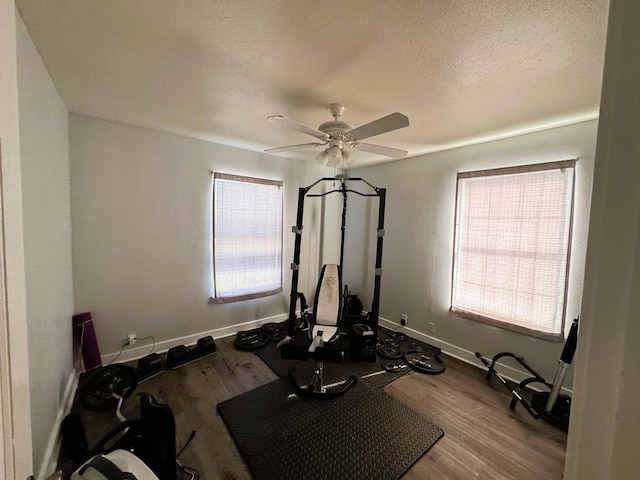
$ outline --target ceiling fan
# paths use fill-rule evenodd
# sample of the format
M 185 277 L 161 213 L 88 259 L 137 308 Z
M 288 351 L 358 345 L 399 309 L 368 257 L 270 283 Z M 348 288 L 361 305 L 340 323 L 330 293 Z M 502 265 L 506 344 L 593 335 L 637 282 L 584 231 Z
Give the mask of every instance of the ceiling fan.
M 317 142 L 298 144 L 268 149 L 264 152 L 275 153 L 296 149 L 304 146 L 325 147 L 315 158 L 318 163 L 322 165 L 335 166 L 341 163 L 346 167 L 350 166 L 355 161 L 355 157 L 350 151 L 357 150 L 395 158 L 404 158 L 408 152 L 404 150 L 362 142 L 361 140 L 409 126 L 409 119 L 403 114 L 396 112 L 356 128 L 352 125 L 339 119 L 345 109 L 344 105 L 337 103 L 331 103 L 328 108 L 335 120 L 322 123 L 317 130 L 280 115 L 274 115 L 267 117 L 267 121 L 313 136 L 322 142 Z

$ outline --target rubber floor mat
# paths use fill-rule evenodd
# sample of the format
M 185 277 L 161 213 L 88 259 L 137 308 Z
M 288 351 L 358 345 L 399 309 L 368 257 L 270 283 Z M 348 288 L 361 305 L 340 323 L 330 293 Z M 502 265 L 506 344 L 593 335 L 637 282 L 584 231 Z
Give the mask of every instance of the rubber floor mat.
M 299 480 L 353 480 L 395 480 L 414 464 L 444 433 L 440 428 L 379 388 L 360 382 L 343 396 L 330 399 L 303 398 L 295 395 L 289 379 L 282 378 L 218 404 L 218 409 L 243 457 L 256 480 L 294 479 Z

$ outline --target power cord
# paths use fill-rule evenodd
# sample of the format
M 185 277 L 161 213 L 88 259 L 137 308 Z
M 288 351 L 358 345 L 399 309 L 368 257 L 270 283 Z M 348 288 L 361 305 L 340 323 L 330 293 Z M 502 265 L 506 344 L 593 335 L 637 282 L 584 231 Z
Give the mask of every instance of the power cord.
M 108 366 L 112 364 L 119 358 L 123 351 L 126 346 L 128 346 L 128 343 L 121 346 L 119 353 L 106 365 Z
M 185 473 L 189 475 L 190 475 L 190 480 L 199 480 L 199 471 L 196 469 L 191 467 L 183 466 L 176 458 L 176 465 Z
M 176 457 L 179 457 L 182 452 L 183 452 L 193 439 L 195 437 L 197 430 L 192 430 L 192 431 L 189 437 L 182 448 L 179 451 L 176 455 Z
M 156 344 L 155 339 L 153 335 L 147 335 L 149 336 L 141 337 L 134 337 L 133 340 L 135 341 L 139 340 L 143 341 L 144 340 L 150 339 L 152 340 L 152 344 L 151 349 L 148 353 L 147 356 L 148 355 L 154 352 Z M 120 349 L 118 353 L 107 365 L 108 366 L 114 363 L 120 356 L 125 348 L 126 347 L 132 345 L 132 342 L 128 341 L 126 342 L 128 343 L 124 343 Z
M 405 327 L 407 325 L 404 325 L 400 324 L 396 326 L 392 331 L 392 332 L 396 332 L 401 329 Z
M 155 343 L 155 339 L 153 335 L 149 335 L 147 336 L 138 338 L 137 336 L 135 339 L 136 340 L 145 340 L 150 339 L 152 340 L 152 344 L 151 349 L 148 353 L 147 355 L 148 355 L 154 352 L 156 344 Z
M 182 448 L 178 452 L 176 455 L 176 463 L 181 470 L 190 476 L 190 480 L 199 480 L 199 471 L 195 468 L 182 465 L 179 461 L 178 458 L 190 443 L 195 436 L 197 431 L 193 429 L 189 437 Z

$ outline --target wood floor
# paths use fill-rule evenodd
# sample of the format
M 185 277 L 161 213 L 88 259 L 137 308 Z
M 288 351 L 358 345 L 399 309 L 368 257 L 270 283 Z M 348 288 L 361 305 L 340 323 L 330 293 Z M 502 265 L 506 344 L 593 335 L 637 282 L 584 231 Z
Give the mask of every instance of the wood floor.
M 443 374 L 433 376 L 410 372 L 384 388 L 387 392 L 440 426 L 446 434 L 401 478 L 405 480 L 426 479 L 549 480 L 562 479 L 567 435 L 542 421 L 536 421 L 519 406 L 513 412 L 508 408 L 510 397 L 501 383 L 489 384 L 484 380 L 484 371 L 449 357 L 445 357 L 447 368 Z M 252 478 L 216 408 L 216 404 L 278 378 L 255 353 L 236 350 L 231 337 L 216 340 L 218 353 L 176 370 L 169 370 L 139 385 L 137 391 L 146 391 L 167 401 L 175 414 L 177 450 L 181 449 L 194 429 L 197 434 L 179 457 L 181 463 L 197 469 L 204 480 L 239 480 Z M 93 443 L 117 421 L 113 413 L 83 413 L 89 444 Z M 127 401 L 123 411 L 129 419 L 137 415 L 137 402 L 134 395 Z

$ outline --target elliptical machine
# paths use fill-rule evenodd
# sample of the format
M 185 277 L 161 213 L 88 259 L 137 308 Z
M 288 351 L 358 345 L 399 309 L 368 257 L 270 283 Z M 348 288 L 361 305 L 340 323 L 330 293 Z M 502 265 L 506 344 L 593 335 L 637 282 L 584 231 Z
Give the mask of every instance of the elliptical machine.
M 568 429 L 571 405 L 571 399 L 568 395 L 560 394 L 564 378 L 571 365 L 577 346 L 578 324 L 578 318 L 574 319 L 560 357 L 559 365 L 552 383 L 548 382 L 525 361 L 523 357 L 510 352 L 502 352 L 495 355 L 490 363 L 478 352 L 474 353 L 488 369 L 485 380 L 489 381 L 493 374 L 511 392 L 512 396 L 510 407 L 513 411 L 519 401 L 535 419 L 541 418 L 552 425 L 565 431 Z M 496 362 L 503 357 L 512 357 L 529 372 L 534 376 L 525 379 L 516 386 L 510 381 L 497 372 L 495 368 Z M 523 397 L 522 393 L 527 386 L 534 383 L 542 383 L 549 391 L 536 392 L 531 395 L 530 402 Z

